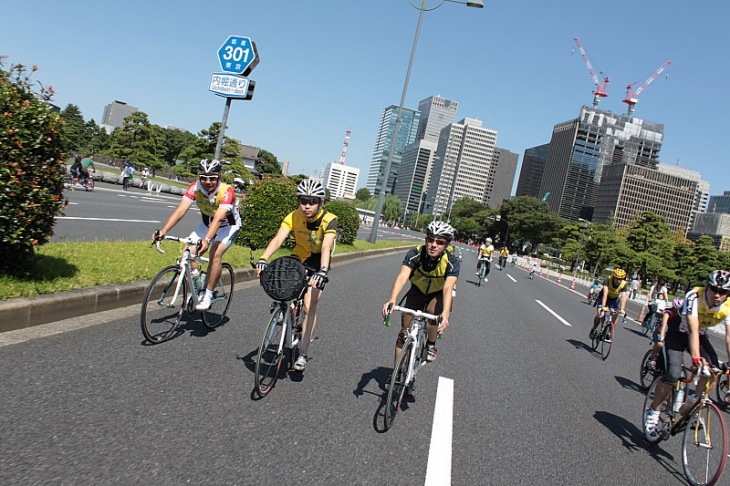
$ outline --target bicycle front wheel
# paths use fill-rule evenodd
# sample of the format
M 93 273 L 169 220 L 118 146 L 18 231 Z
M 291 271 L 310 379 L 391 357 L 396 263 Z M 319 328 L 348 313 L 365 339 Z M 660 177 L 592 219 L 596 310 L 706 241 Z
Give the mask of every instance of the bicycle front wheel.
M 284 312 L 281 308 L 277 308 L 272 315 L 267 327 L 259 349 L 255 368 L 256 378 L 255 388 L 258 394 L 262 397 L 266 396 L 271 390 L 277 381 L 283 353 L 285 322 Z
M 591 346 L 592 350 L 597 350 L 598 347 L 601 342 L 603 333 L 604 331 L 603 324 L 601 321 L 598 326 L 595 328 L 593 337 L 591 341 Z
M 402 403 L 406 395 L 408 385 L 407 381 L 408 377 L 410 358 L 411 353 L 414 352 L 415 342 L 412 338 L 407 338 L 401 350 L 401 353 L 391 376 L 386 399 L 384 418 L 384 425 L 386 430 L 391 428 L 395 420 L 397 413 L 400 411 Z
M 223 262 L 221 275 L 217 285 L 214 291 L 214 295 L 211 304 L 210 308 L 202 313 L 203 323 L 209 328 L 215 328 L 222 322 L 230 306 L 235 280 L 233 270 L 231 265 Z
M 167 341 L 178 334 L 177 329 L 182 317 L 188 290 L 187 283 L 183 277 L 180 291 L 176 297 L 178 279 L 181 275 L 180 269 L 176 264 L 165 268 L 158 273 L 149 285 L 144 294 L 140 319 L 143 336 L 150 344 L 157 344 Z
M 708 401 L 699 406 L 689 419 L 687 427 L 684 431 L 682 449 L 682 461 L 685 474 L 691 485 L 714 485 L 718 480 L 723 470 L 727 456 L 727 428 L 722 414 L 715 404 Z
M 601 345 L 601 355 L 603 360 L 606 360 L 610 353 L 612 346 L 614 338 L 614 326 L 610 323 L 605 324 L 600 345 Z
M 716 395 L 718 403 L 725 405 L 728 405 L 730 402 L 726 394 L 730 389 L 730 383 L 729 378 L 727 374 L 722 374 L 718 380 L 716 388 Z
M 653 380 L 657 375 L 657 371 L 658 363 L 654 362 L 654 367 L 653 369 L 649 367 L 649 363 L 653 355 L 653 349 L 649 349 L 644 355 L 641 361 L 640 374 L 640 385 L 642 389 L 647 390 Z

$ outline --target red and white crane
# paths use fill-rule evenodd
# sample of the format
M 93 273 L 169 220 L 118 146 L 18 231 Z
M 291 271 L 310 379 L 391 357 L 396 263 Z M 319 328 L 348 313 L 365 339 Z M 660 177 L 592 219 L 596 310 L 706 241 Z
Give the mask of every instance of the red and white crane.
M 599 70 L 600 75 L 605 78 L 601 82 L 595 72 L 579 38 L 575 36 L 574 40 L 588 69 L 596 87 L 593 92 L 594 96 L 593 101 L 593 107 L 598 107 L 600 99 L 608 96 L 606 89 L 610 79 L 607 77 Z
M 347 129 L 349 130 L 346 130 L 345 137 L 341 154 L 341 156 L 338 163 L 341 165 L 345 165 L 345 161 L 347 149 L 348 149 L 351 130 Z
M 635 91 L 633 91 L 633 87 L 637 82 L 628 85 L 625 99 L 621 100 L 628 105 L 627 115 L 633 115 L 636 103 L 638 103 L 638 95 L 662 73 L 671 63 L 671 61 L 667 61 L 653 74 Z

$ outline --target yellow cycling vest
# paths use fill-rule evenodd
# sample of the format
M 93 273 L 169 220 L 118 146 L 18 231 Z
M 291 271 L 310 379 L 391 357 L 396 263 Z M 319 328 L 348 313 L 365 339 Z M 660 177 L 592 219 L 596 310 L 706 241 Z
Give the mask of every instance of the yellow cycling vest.
M 616 299 L 624 288 L 629 283 L 624 280 L 622 280 L 618 287 L 614 288 L 612 285 L 613 278 L 609 277 L 607 282 L 605 283 L 608 288 L 608 299 Z
M 705 288 L 703 287 L 697 287 L 696 290 L 699 302 L 697 309 L 699 324 L 700 329 L 708 329 L 718 324 L 727 318 L 730 313 L 730 299 L 726 299 L 717 311 L 714 311 L 707 306 L 704 296 Z
M 445 285 L 445 280 L 449 264 L 451 253 L 448 249 L 444 251 L 434 269 L 428 272 L 424 270 L 420 257 L 422 254 L 423 245 L 419 245 L 417 248 L 419 256 L 419 261 L 417 266 L 413 270 L 409 281 L 423 293 L 428 295 L 433 293 L 442 291 Z
M 221 183 L 213 203 L 210 202 L 208 198 L 200 189 L 195 192 L 195 201 L 201 213 L 209 218 L 213 217 L 220 205 L 222 197 L 226 191 L 231 186 L 225 183 Z

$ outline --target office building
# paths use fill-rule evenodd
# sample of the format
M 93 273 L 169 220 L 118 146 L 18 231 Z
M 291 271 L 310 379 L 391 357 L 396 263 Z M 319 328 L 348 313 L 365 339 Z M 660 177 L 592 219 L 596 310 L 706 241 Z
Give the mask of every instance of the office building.
M 434 156 L 438 145 L 435 141 L 420 140 L 407 147 L 403 154 L 398 174 L 394 195 L 400 199 L 403 210 L 408 214 L 421 213 L 425 212 L 424 200 L 430 179 Z
M 330 191 L 330 197 L 333 199 L 341 199 L 354 200 L 360 171 L 361 169 L 338 163 L 330 163 L 325 168 L 324 187 Z
M 380 121 L 366 186 L 372 195 L 378 195 L 383 187 L 383 181 L 386 180 L 385 187 L 385 194 L 393 194 L 402 155 L 405 148 L 416 140 L 420 116 L 419 112 L 411 109 L 403 108 L 398 132 L 389 172 L 386 179 L 385 170 L 388 158 L 391 142 L 395 129 L 398 107 L 391 105 L 383 110 Z
M 122 128 L 124 125 L 124 119 L 133 113 L 139 111 L 139 109 L 120 101 L 114 101 L 114 102 L 105 106 L 101 124 L 109 134 L 116 128 Z
M 685 235 L 692 221 L 697 203 L 698 181 L 671 174 L 644 166 L 624 163 L 625 164 L 609 164 L 604 167 L 602 179 L 597 195 L 593 221 L 597 223 L 612 223 L 615 228 L 623 227 L 640 218 L 643 211 L 650 211 L 665 218 L 672 231 L 678 231 Z
M 457 123 L 453 123 L 442 129 L 433 164 L 432 174 L 427 193 L 426 202 L 429 206 L 425 213 L 448 215 L 454 201 L 467 197 L 484 204 L 491 169 L 494 162 L 494 153 L 496 145 L 497 131 L 483 127 L 480 120 L 466 118 Z
M 730 191 L 725 191 L 722 195 L 718 195 L 710 196 L 709 200 L 708 209 L 709 212 L 730 213 Z
M 438 96 L 432 96 L 419 102 L 418 107 L 420 114 L 420 119 L 417 134 L 417 140 L 426 140 L 438 143 L 440 135 L 442 129 L 455 121 L 457 116 L 458 102 L 445 99 Z
M 503 148 L 495 147 L 493 157 L 493 161 L 491 165 L 485 190 L 483 203 L 492 208 L 498 208 L 506 200 L 510 198 L 511 191 L 515 176 L 519 155 Z
M 709 212 L 696 215 L 694 223 L 687 235 L 688 239 L 695 241 L 701 236 L 705 235 L 711 237 L 713 241 L 713 245 L 721 251 L 726 252 L 730 252 L 730 213 L 722 212 Z
M 544 144 L 539 146 L 529 148 L 525 150 L 515 195 L 518 196 L 530 196 L 541 199 L 544 195 L 540 193 L 540 188 L 546 163 L 549 144 Z
M 626 115 L 584 106 L 580 110 L 578 118 L 555 125 L 549 146 L 540 191 L 552 211 L 569 220 L 592 219 L 604 167 L 610 164 L 627 164 L 656 169 L 663 138 L 663 125 L 646 121 Z

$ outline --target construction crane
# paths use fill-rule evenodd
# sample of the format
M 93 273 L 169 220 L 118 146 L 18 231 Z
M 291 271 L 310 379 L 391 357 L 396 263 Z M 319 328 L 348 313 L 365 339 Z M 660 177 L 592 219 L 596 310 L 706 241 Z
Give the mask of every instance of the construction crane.
M 349 130 L 346 130 L 343 146 L 340 158 L 338 163 L 341 165 L 345 165 L 345 161 L 347 149 L 348 149 L 351 130 L 347 129 Z
M 606 89 L 609 82 L 609 78 L 604 76 L 603 72 L 599 71 L 599 72 L 604 78 L 602 82 L 598 78 L 584 49 L 579 38 L 575 36 L 574 40 L 588 69 L 596 87 L 593 92 L 594 96 L 593 101 L 593 107 L 598 107 L 601 98 L 608 96 Z
M 636 103 L 638 103 L 638 95 L 662 73 L 671 63 L 671 61 L 667 61 L 653 74 L 635 91 L 633 91 L 633 87 L 637 82 L 628 85 L 626 96 L 622 101 L 628 105 L 627 115 L 633 115 Z

